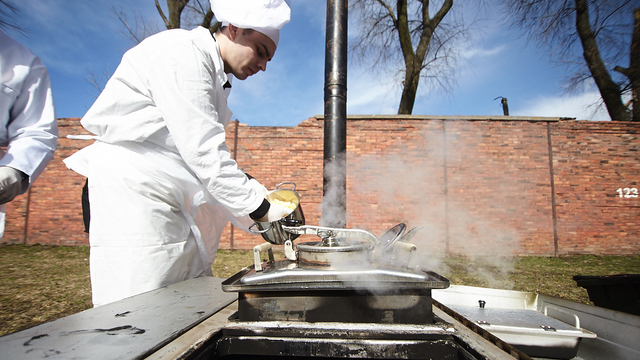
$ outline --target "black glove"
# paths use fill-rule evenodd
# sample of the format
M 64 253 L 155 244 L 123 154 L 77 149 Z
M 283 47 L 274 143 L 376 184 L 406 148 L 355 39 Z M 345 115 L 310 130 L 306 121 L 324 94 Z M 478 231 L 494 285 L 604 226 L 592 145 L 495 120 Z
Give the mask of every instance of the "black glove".
M 23 180 L 25 179 L 26 175 L 20 171 L 7 166 L 0 166 L 0 204 L 4 204 L 9 202 L 15 198 L 21 192 Z

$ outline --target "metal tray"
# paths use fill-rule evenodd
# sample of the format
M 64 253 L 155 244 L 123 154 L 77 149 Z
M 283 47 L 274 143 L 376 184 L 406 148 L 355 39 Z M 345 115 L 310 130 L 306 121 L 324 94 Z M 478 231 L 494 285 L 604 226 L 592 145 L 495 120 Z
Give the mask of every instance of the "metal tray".
M 537 294 L 523 292 L 452 285 L 450 289 L 434 291 L 432 295 L 434 299 L 506 342 L 518 348 L 530 356 L 547 358 L 570 359 L 576 356 L 581 338 L 595 338 L 597 334 L 581 328 L 578 316 L 547 304 L 542 310 L 537 308 Z M 480 307 L 479 301 L 484 301 L 484 308 Z

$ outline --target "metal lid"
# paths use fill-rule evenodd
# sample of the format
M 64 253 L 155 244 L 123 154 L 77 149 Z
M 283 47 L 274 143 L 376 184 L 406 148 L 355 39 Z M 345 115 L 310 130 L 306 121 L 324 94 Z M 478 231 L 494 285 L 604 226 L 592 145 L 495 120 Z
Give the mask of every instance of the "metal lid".
M 359 290 L 373 292 L 395 292 L 409 290 L 443 289 L 449 287 L 449 280 L 433 272 L 427 271 L 399 269 L 388 266 L 374 266 L 356 267 L 340 269 L 324 266 L 300 266 L 296 262 L 288 260 L 280 260 L 266 265 L 261 272 L 256 272 L 253 266 L 249 266 L 223 282 L 222 287 L 223 291 L 249 292 L 272 291 L 347 290 Z

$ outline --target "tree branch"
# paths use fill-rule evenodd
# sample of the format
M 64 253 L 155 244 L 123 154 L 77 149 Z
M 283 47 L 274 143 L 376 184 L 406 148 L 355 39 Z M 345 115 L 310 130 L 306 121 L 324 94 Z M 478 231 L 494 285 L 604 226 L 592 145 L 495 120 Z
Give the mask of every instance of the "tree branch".
M 613 70 L 618 72 L 628 77 L 630 77 L 632 72 L 631 69 L 627 68 L 624 68 L 620 66 L 615 66 Z
M 166 27 L 169 28 L 170 24 L 168 20 L 164 14 L 158 0 L 155 0 L 155 4 L 157 9 L 160 16 L 164 22 Z
M 394 11 L 393 10 L 385 1 L 381 0 L 376 0 L 381 6 L 385 7 L 390 17 L 391 17 L 393 22 L 396 23 L 397 21 L 397 19 L 395 17 Z

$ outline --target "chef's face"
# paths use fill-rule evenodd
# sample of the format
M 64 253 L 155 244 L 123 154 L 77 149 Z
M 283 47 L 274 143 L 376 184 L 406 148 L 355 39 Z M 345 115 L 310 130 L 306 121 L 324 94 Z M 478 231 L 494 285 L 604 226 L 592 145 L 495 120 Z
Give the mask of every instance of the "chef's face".
M 259 71 L 265 71 L 267 66 L 267 62 L 271 60 L 276 50 L 276 44 L 267 36 L 255 30 L 238 28 L 229 24 L 229 36 L 233 43 L 225 57 L 225 72 L 231 73 L 240 80 L 243 80 Z

